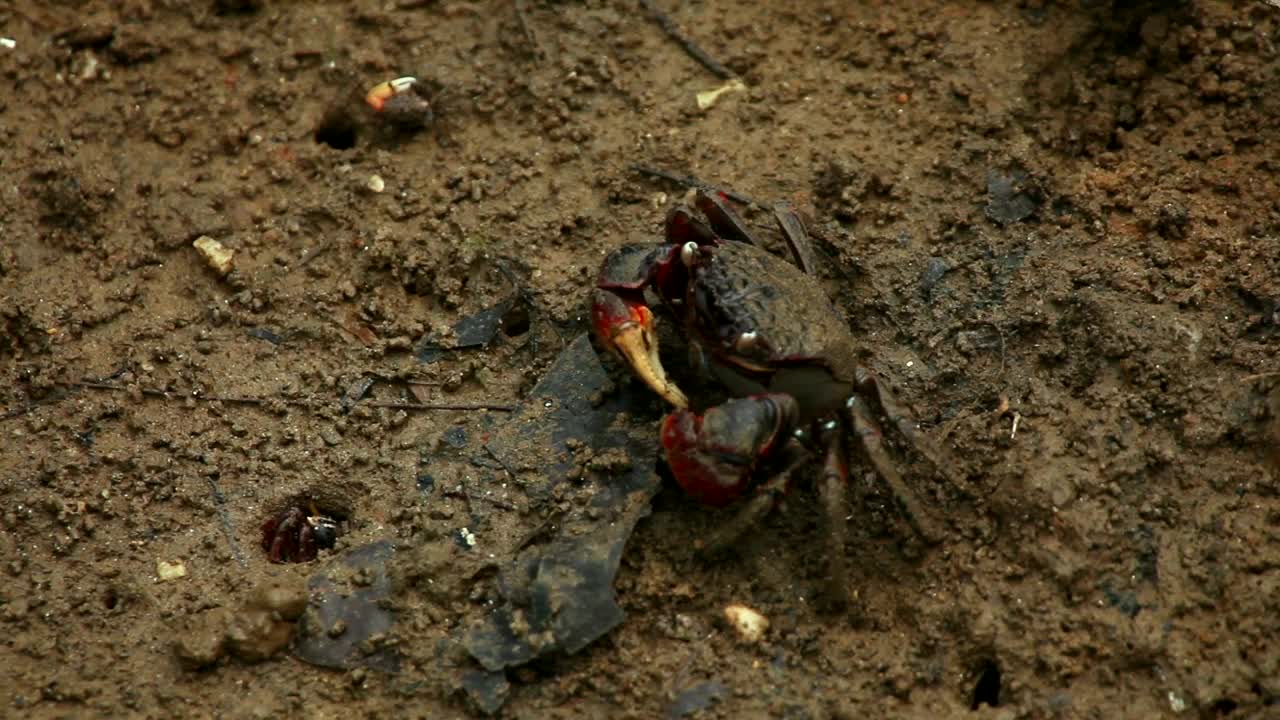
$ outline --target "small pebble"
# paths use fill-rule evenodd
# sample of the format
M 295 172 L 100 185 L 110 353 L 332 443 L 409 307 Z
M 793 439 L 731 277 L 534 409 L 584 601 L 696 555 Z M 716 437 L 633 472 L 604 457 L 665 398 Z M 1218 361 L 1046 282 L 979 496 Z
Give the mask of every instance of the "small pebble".
M 188 574 L 184 564 L 180 560 L 179 562 L 171 563 L 162 560 L 157 562 L 156 571 L 158 577 L 160 581 L 168 581 L 182 578 Z
M 769 625 L 768 619 L 756 610 L 740 604 L 733 604 L 724 608 L 724 614 L 729 623 L 737 632 L 741 639 L 749 643 L 759 642 L 767 632 Z
M 234 251 L 227 248 L 217 240 L 209 236 L 200 236 L 193 242 L 193 246 L 199 251 L 209 266 L 221 275 L 227 275 L 233 268 L 233 259 Z

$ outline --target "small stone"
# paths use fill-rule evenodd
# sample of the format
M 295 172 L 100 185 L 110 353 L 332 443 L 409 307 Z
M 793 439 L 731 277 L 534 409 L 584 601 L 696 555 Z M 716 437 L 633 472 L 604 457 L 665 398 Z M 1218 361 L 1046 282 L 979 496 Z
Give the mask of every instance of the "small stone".
M 768 619 L 756 610 L 740 604 L 733 604 L 724 608 L 724 614 L 729 623 L 739 635 L 741 639 L 749 643 L 759 642 L 767 632 L 769 625 Z
M 233 269 L 233 259 L 234 251 L 225 247 L 217 240 L 209 236 L 200 236 L 193 242 L 193 246 L 199 251 L 207 263 L 215 272 L 225 276 Z
M 185 565 L 180 561 L 171 563 L 161 560 L 157 562 L 156 571 L 158 577 L 160 581 L 169 581 L 182 578 L 188 574 Z
M 950 264 L 943 258 L 934 256 L 929 258 L 924 272 L 922 274 L 920 285 L 921 294 L 927 298 L 930 297 L 935 287 L 951 269 Z
M 368 177 L 366 184 L 366 188 L 373 193 L 380 193 L 384 191 L 385 187 L 385 182 L 379 175 L 373 174 Z

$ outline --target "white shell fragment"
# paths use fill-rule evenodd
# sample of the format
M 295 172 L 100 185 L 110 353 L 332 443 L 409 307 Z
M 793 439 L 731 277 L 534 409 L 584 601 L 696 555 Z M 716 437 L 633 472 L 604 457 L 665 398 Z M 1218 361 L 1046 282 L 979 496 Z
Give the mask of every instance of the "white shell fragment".
M 168 581 L 182 578 L 187 575 L 185 564 L 180 561 L 172 563 L 161 560 L 156 564 L 156 574 L 160 581 Z
M 769 620 L 764 615 L 753 609 L 741 604 L 732 604 L 725 607 L 723 612 L 729 623 L 744 641 L 750 643 L 759 642 L 767 632 L 769 625 Z
M 371 192 L 376 193 L 381 193 L 385 188 L 385 181 L 378 174 L 373 174 L 368 177 L 366 184 L 367 189 Z
M 724 93 L 745 91 L 747 88 L 741 79 L 734 78 L 718 88 L 711 90 L 697 93 L 696 98 L 697 105 L 700 110 L 706 110 L 712 107 L 720 98 Z
M 193 246 L 198 250 L 212 269 L 222 275 L 229 273 L 233 267 L 233 250 L 227 248 L 214 238 L 207 236 L 201 236 L 193 242 Z

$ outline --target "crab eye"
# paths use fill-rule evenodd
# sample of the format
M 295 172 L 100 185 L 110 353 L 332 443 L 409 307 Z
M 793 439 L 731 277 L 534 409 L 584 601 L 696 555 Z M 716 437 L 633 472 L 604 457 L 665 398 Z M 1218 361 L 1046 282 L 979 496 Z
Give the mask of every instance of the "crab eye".
M 758 339 L 758 335 L 756 331 L 752 330 L 740 334 L 735 341 L 735 349 L 740 352 L 745 352 L 751 350 L 757 345 Z
M 685 243 L 681 249 L 681 262 L 687 267 L 692 267 L 694 263 L 695 257 L 698 247 L 695 242 L 690 241 Z

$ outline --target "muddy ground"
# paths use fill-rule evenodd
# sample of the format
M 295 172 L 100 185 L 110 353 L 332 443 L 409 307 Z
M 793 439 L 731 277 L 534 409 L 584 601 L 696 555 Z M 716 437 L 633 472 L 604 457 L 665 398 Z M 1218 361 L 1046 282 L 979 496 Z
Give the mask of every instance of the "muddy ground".
M 657 2 L 747 86 L 700 110 L 695 96 L 725 83 L 683 52 L 635 2 L 330 2 L 125 0 L 114 3 L 16 1 L 0 8 L 0 134 L 0 561 L 0 715 L 67 716 L 468 717 L 501 690 L 504 717 L 1064 717 L 1280 717 L 1280 155 L 1279 9 L 1266 2 Z M 588 647 L 482 677 L 458 639 L 502 601 L 501 573 L 518 549 L 544 542 L 581 487 L 601 488 L 653 455 L 578 445 L 570 492 L 546 495 L 537 463 L 503 468 L 486 444 L 586 325 L 588 292 L 604 254 L 623 243 L 655 240 L 683 186 L 634 172 L 633 163 L 698 177 L 762 201 L 787 200 L 807 214 L 820 251 L 822 280 L 864 352 L 948 459 L 942 472 L 897 445 L 893 453 L 946 532 L 936 547 L 917 541 L 885 488 L 856 461 L 848 534 L 850 607 L 833 613 L 817 602 L 827 563 L 819 509 L 807 478 L 731 557 L 708 561 L 693 550 L 725 514 L 693 504 L 667 479 L 627 545 L 615 584 L 624 621 Z M 397 624 L 377 640 L 398 654 L 398 671 L 320 669 L 283 652 L 225 652 L 217 632 L 271 585 L 296 593 L 307 576 L 378 539 L 395 544 L 388 599 Z M 310 564 L 270 564 L 260 545 L 263 521 L 297 502 L 344 521 L 337 547 Z M 422 79 L 436 117 L 418 132 L 392 128 L 360 101 L 369 86 L 405 74 Z M 497 306 L 503 323 L 486 346 L 419 357 L 427 346 L 456 344 L 455 323 Z M 746 644 L 720 618 L 730 602 L 752 606 L 773 622 L 764 641 Z M 655 435 L 661 404 L 643 397 L 613 427 Z M 232 272 L 215 272 L 191 245 L 205 235 L 234 251 Z M 610 360 L 605 397 L 634 387 Z M 390 405 L 465 404 L 455 411 Z M 267 628 L 293 627 L 261 610 Z

